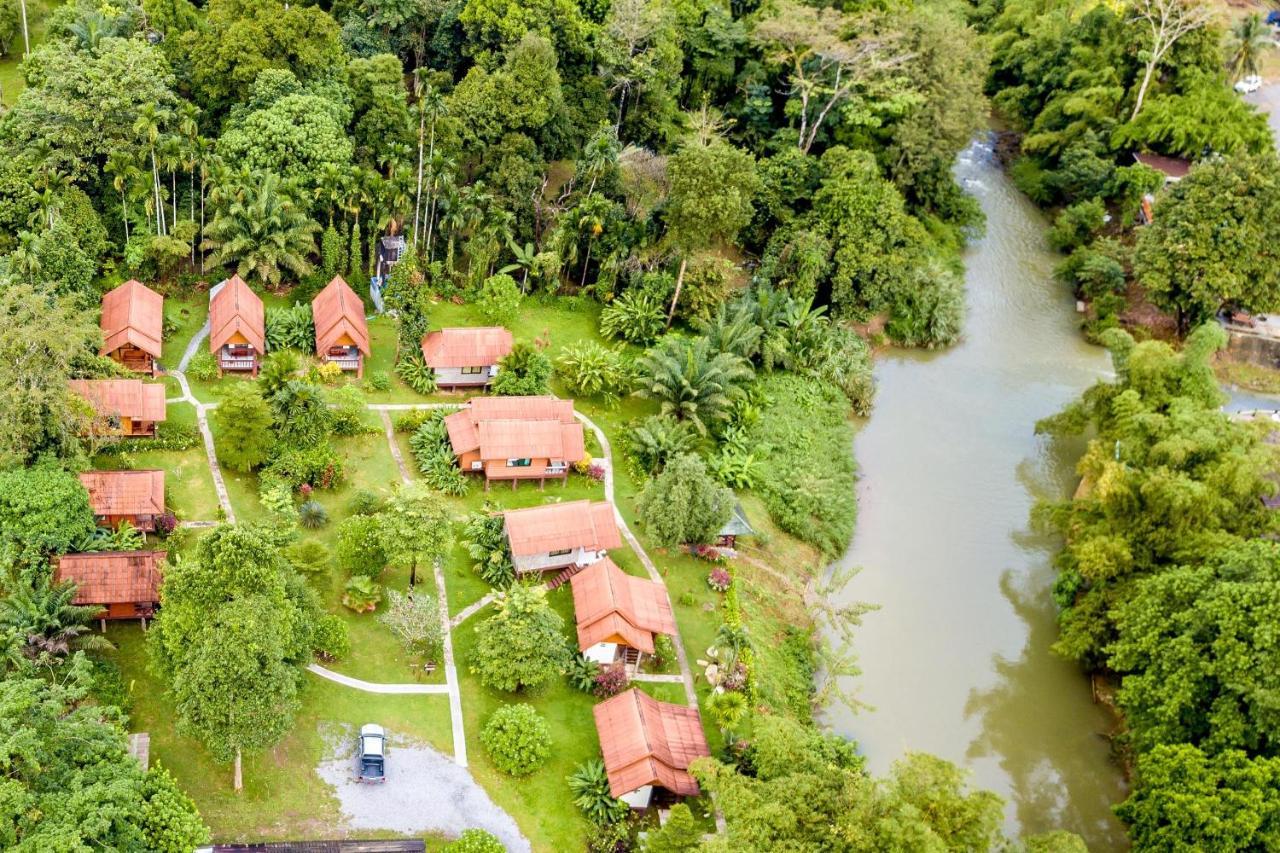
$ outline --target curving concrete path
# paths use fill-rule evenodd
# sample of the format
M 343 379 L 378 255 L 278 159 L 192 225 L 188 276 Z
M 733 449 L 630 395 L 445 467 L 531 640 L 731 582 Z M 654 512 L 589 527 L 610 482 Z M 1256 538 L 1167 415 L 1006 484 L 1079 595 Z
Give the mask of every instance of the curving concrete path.
M 365 692 L 383 694 L 445 694 L 449 692 L 449 686 L 445 684 L 389 683 L 373 683 L 340 674 L 313 663 L 307 666 L 307 670 L 322 678 L 347 687 Z

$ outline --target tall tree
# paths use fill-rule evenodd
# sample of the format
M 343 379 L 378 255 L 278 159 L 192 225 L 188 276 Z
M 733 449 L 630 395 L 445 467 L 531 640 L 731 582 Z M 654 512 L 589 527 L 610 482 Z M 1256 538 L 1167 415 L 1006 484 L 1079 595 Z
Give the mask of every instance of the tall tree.
M 713 352 L 707 338 L 702 337 L 686 340 L 668 337 L 638 360 L 642 377 L 640 394 L 660 401 L 663 414 L 672 414 L 677 420 L 689 422 L 704 436 L 728 418 L 733 404 L 742 395 L 744 385 L 752 377 L 752 370 L 745 360 L 731 352 Z
M 415 482 L 400 487 L 378 516 L 379 540 L 389 563 L 410 566 L 410 586 L 416 585 L 418 562 L 433 562 L 443 557 L 452 543 L 452 525 L 448 511 L 440 498 L 423 483 Z
M 1210 22 L 1213 12 L 1209 4 L 1201 0 L 1136 0 L 1133 6 L 1132 19 L 1143 26 L 1149 40 L 1143 53 L 1144 67 L 1140 85 L 1136 94 L 1130 122 L 1138 117 L 1158 66 L 1163 62 L 1177 42 L 1187 35 L 1204 27 Z
M 754 157 L 717 138 L 705 142 L 693 141 L 685 144 L 669 161 L 670 193 L 666 215 L 668 237 L 681 256 L 674 293 L 668 313 L 668 326 L 675 314 L 691 253 L 710 247 L 721 241 L 731 243 L 750 220 L 753 211 L 752 198 L 758 186 Z
M 179 730 L 199 738 L 219 761 L 234 761 L 234 789 L 242 789 L 242 756 L 245 751 L 271 747 L 287 734 L 298 706 L 297 689 L 302 667 L 310 658 L 314 627 L 320 617 L 319 602 L 282 554 L 283 535 L 265 528 L 223 525 L 200 541 L 193 559 L 175 561 L 168 569 L 160 594 L 163 607 L 147 640 L 154 670 L 165 679 L 176 711 Z
M 312 269 L 311 257 L 315 254 L 315 235 L 321 229 L 299 203 L 296 186 L 270 173 L 249 176 L 248 181 L 224 195 L 207 227 L 204 247 L 213 250 L 210 260 L 217 265 L 232 265 L 241 276 L 253 275 L 268 285 L 278 285 L 285 270 L 299 276 L 307 275 Z

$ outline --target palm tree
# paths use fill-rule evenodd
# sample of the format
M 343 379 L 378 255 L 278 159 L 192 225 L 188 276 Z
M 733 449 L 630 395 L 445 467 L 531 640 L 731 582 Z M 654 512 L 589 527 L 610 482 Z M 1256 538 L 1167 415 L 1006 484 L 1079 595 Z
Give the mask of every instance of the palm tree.
M 662 413 L 690 423 L 701 435 L 707 435 L 713 426 L 727 419 L 735 401 L 744 394 L 743 386 L 751 379 L 753 372 L 747 362 L 739 356 L 726 352 L 714 352 L 708 339 L 700 337 L 691 340 L 668 337 L 639 359 L 642 379 L 640 391 L 642 395 L 660 401 Z
M 580 288 L 584 287 L 590 262 L 594 241 L 603 232 L 604 220 L 610 206 L 608 201 L 603 195 L 588 194 L 579 205 L 578 229 L 580 233 L 585 229 L 587 233 L 587 248 L 580 280 Z
M 157 151 L 162 168 L 170 171 L 171 179 L 171 194 L 172 216 L 168 224 L 171 227 L 177 224 L 178 216 L 177 208 L 178 198 L 176 187 L 176 172 L 183 164 L 184 159 L 183 144 L 180 136 L 173 134 L 167 134 L 160 139 Z
M 42 239 L 38 234 L 28 231 L 21 231 L 18 235 L 18 243 L 9 256 L 11 271 L 21 276 L 26 282 L 34 284 L 42 269 L 41 255 L 42 249 Z
M 1271 31 L 1261 14 L 1252 14 L 1241 19 L 1233 26 L 1227 40 L 1228 66 L 1232 79 L 1235 80 L 1247 75 L 1257 74 L 1261 55 L 1272 43 Z
M 440 197 L 452 198 L 455 192 L 456 161 L 441 154 L 434 154 L 428 163 L 429 174 L 429 201 L 427 213 L 425 242 L 428 248 L 428 261 L 433 260 L 433 234 Z
M 112 177 L 112 184 L 116 191 L 120 194 L 122 207 L 122 218 L 126 243 L 129 239 L 128 196 L 128 189 L 136 178 L 140 177 L 140 171 L 131 157 L 123 151 L 114 151 L 108 157 L 105 167 L 106 173 Z
M 245 276 L 251 272 L 268 285 L 279 284 L 282 267 L 299 276 L 307 275 L 313 268 L 309 259 L 315 252 L 315 235 L 321 228 L 295 202 L 296 187 L 271 173 L 257 173 L 236 192 L 228 193 L 227 198 L 215 210 L 204 245 L 213 250 L 212 260 L 215 265 L 234 264 L 239 274 Z
M 160 135 L 160 126 L 164 119 L 160 109 L 153 104 L 146 104 L 141 108 L 133 126 L 133 131 L 145 144 L 150 156 L 153 181 L 153 196 L 151 208 L 156 217 L 156 235 L 159 236 L 165 233 L 164 220 L 164 212 L 160 186 L 160 174 L 157 159 L 156 145 Z
M 578 166 L 579 170 L 591 179 L 586 195 L 593 194 L 597 181 L 612 167 L 616 166 L 620 151 L 617 127 L 604 123 L 588 141 L 584 147 Z
M 4 599 L 0 599 L 0 625 L 12 630 L 25 638 L 24 652 L 31 657 L 46 654 L 63 657 L 76 649 L 109 649 L 113 647 L 106 639 L 92 634 L 90 624 L 101 608 L 93 605 L 85 606 L 72 603 L 77 589 L 73 583 L 53 584 L 46 579 L 33 587 L 25 585 Z
M 436 125 L 439 119 L 448 114 L 447 106 L 443 96 L 434 86 L 427 84 L 420 90 L 416 108 L 419 118 L 418 141 L 418 164 L 413 237 L 416 243 L 419 239 L 419 225 L 423 190 L 424 164 L 435 162 L 435 145 Z M 429 121 L 429 138 L 426 156 L 424 162 L 423 137 Z M 432 207 L 432 188 L 428 186 L 428 204 Z M 420 68 L 415 74 L 415 84 L 421 84 Z M 430 241 L 428 224 L 428 235 L 425 240 Z

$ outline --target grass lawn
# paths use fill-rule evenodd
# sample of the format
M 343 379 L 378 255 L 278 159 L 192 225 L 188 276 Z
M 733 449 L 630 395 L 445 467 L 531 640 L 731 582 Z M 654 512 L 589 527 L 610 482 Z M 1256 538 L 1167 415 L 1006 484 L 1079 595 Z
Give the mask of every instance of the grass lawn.
M 11 107 L 25 87 L 25 78 L 20 69 L 24 47 L 20 22 L 18 32 L 10 47 L 10 53 L 0 60 L 0 104 Z M 53 0 L 45 5 L 28 2 L 27 6 L 30 46 L 33 51 L 44 41 L 45 37 L 47 20 L 50 13 L 61 4 L 60 0 Z
M 291 734 L 278 747 L 244 758 L 245 790 L 237 796 L 232 789 L 231 765 L 214 761 L 198 741 L 177 734 L 173 726 L 174 712 L 154 678 L 146 670 L 144 635 L 138 625 L 121 623 L 110 626 L 108 636 L 118 649 L 107 656 L 116 661 L 131 693 L 131 729 L 151 734 L 151 760 L 171 769 L 180 784 L 195 800 L 216 841 L 226 842 L 296 838 L 329 838 L 340 836 L 338 802 L 315 772 L 315 767 L 329 756 L 329 738 L 341 737 L 343 726 L 355 727 L 374 718 L 395 735 L 430 744 L 449 755 L 453 752 L 446 695 L 390 696 L 358 692 L 304 673 L 300 692 L 301 708 Z

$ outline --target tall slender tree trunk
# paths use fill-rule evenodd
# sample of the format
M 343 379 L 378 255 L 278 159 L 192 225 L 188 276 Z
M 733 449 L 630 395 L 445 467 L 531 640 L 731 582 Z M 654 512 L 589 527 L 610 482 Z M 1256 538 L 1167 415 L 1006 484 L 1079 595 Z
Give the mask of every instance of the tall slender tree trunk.
M 30 55 L 30 50 L 28 22 L 26 0 L 19 0 L 21 16 L 21 21 L 24 44 L 24 58 Z
M 171 185 L 172 197 L 171 201 L 172 205 L 172 222 L 175 226 L 178 221 L 177 205 L 178 199 L 176 191 L 176 169 L 171 170 Z
M 122 189 L 121 193 L 122 205 L 122 218 L 127 245 L 130 238 L 129 233 L 128 213 L 125 193 Z
M 201 210 L 200 231 L 199 236 L 202 243 L 205 227 L 205 217 L 206 175 L 202 166 L 202 177 L 200 198 L 201 204 Z M 205 252 L 201 246 L 200 259 L 201 274 L 204 275 L 205 271 Z
M 240 793 L 243 787 L 242 766 L 242 754 L 240 749 L 237 749 L 235 754 L 234 763 L 234 789 L 236 793 Z
M 594 238 L 590 238 L 588 244 L 588 249 L 584 260 L 584 264 L 580 279 L 580 288 L 584 288 L 590 261 L 594 240 Z
M 1143 79 L 1136 97 L 1133 111 L 1130 118 L 1130 122 L 1136 119 L 1141 109 L 1158 61 L 1154 55 L 1148 62 L 1144 74 Z
M 419 228 L 423 183 L 424 161 L 424 147 L 425 113 L 421 113 L 418 137 L 418 155 L 417 180 L 413 232 L 413 239 L 416 244 L 419 238 Z
M 151 161 L 153 172 L 153 193 L 156 209 L 156 220 L 157 236 L 161 236 L 165 233 L 164 222 L 164 208 L 161 190 L 160 177 L 155 155 L 154 146 L 151 151 Z
M 679 269 L 673 298 L 671 303 L 667 320 L 667 327 L 669 328 L 673 320 L 675 311 L 681 292 L 687 266 L 687 256 L 683 256 L 681 262 Z

